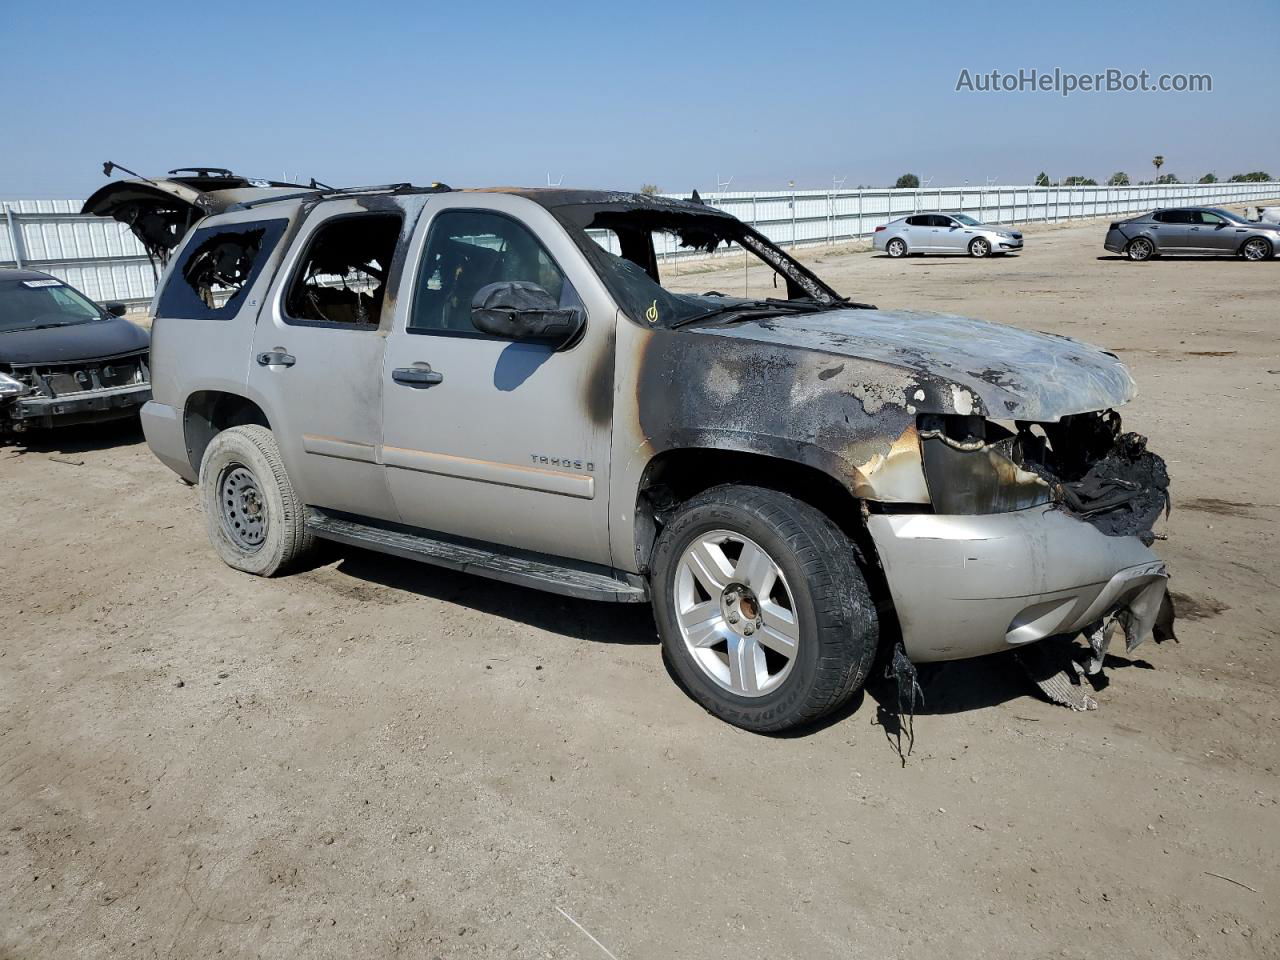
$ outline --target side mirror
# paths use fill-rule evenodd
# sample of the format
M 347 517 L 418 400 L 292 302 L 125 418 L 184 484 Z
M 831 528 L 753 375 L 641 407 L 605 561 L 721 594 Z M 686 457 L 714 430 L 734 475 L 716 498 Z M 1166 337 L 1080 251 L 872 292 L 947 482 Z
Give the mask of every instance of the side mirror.
M 110 316 L 119 317 L 124 317 L 128 310 L 127 305 L 121 302 L 106 302 L 101 305 L 104 312 Z
M 952 222 L 950 226 L 951 231 L 952 230 L 959 229 L 961 225 L 957 223 L 953 222 Z
M 580 308 L 561 308 L 550 293 L 535 283 L 524 281 L 504 281 L 486 285 L 478 290 L 472 299 L 471 314 L 473 326 L 481 332 L 504 339 L 545 341 L 554 344 L 557 350 L 574 341 L 585 324 L 585 315 Z

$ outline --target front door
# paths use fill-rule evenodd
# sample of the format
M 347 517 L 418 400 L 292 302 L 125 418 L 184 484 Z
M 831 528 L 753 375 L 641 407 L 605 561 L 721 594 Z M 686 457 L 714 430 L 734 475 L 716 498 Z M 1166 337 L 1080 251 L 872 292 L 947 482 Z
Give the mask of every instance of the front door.
M 407 243 L 422 198 L 409 198 L 408 207 L 396 200 L 375 213 L 354 200 L 331 201 L 318 207 L 301 227 L 260 316 L 255 333 L 248 375 L 249 389 L 266 412 L 292 482 L 306 504 L 394 521 L 398 517 L 377 457 L 381 438 L 383 352 L 394 300 L 385 293 L 395 288 L 397 277 L 390 275 L 397 248 Z
M 1222 254 L 1234 253 L 1239 241 L 1237 231 L 1241 229 L 1221 216 L 1210 211 L 1196 211 L 1195 215 L 1198 221 L 1190 227 L 1191 242 L 1188 244 L 1203 252 Z
M 969 241 L 971 237 L 971 231 L 950 217 L 942 215 L 933 215 L 938 231 L 939 245 L 947 253 L 966 253 Z
M 403 522 L 425 530 L 608 565 L 608 480 L 616 310 L 579 250 L 546 210 L 526 199 L 502 194 L 452 194 L 430 201 L 411 250 L 402 296 L 388 341 L 382 379 L 384 402 L 384 459 L 388 484 Z M 476 290 L 499 281 L 533 281 L 566 305 L 584 306 L 588 320 L 580 339 L 563 350 L 544 343 L 507 341 L 479 332 L 471 323 L 470 309 Z

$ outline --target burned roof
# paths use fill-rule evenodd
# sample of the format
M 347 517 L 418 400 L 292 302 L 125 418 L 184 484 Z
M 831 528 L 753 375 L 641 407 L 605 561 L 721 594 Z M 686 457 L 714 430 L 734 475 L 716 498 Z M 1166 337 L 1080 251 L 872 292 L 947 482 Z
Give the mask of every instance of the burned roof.
M 550 209 L 556 209 L 575 206 L 586 206 L 596 208 L 631 209 L 649 209 L 655 211 L 717 216 L 733 219 L 731 215 L 703 203 L 695 190 L 691 199 L 686 200 L 660 195 L 621 191 L 555 188 L 492 187 L 471 189 L 465 192 L 482 192 L 503 193 L 524 197 Z

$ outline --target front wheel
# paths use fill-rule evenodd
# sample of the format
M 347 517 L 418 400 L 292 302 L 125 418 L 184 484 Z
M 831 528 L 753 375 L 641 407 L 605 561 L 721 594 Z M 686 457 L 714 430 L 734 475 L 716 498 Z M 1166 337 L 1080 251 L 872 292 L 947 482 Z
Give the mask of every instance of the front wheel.
M 731 724 L 757 732 L 776 732 L 816 720 L 843 705 L 864 681 L 876 652 L 879 620 L 868 587 L 856 563 L 853 545 L 832 521 L 813 507 L 784 494 L 753 486 L 717 486 L 684 504 L 664 528 L 655 549 L 651 578 L 655 615 L 666 658 L 685 689 L 708 711 Z
M 907 247 L 904 240 L 898 238 L 892 238 L 886 246 L 886 251 L 889 257 L 894 258 L 900 258 L 906 255 L 907 251 Z
M 982 258 L 987 257 L 992 251 L 991 242 L 981 237 L 976 237 L 971 242 L 969 246 L 969 251 L 970 255 L 976 258 Z
M 200 467 L 199 484 L 209 538 L 220 558 L 233 568 L 261 576 L 273 576 L 300 561 L 312 546 L 313 538 L 305 527 L 304 506 L 293 489 L 271 430 L 256 424 L 225 429 L 210 442 Z
M 1252 238 L 1243 245 L 1241 249 L 1241 255 L 1245 260 L 1252 261 L 1259 261 L 1267 259 L 1271 256 L 1271 246 L 1266 239 L 1258 238 Z

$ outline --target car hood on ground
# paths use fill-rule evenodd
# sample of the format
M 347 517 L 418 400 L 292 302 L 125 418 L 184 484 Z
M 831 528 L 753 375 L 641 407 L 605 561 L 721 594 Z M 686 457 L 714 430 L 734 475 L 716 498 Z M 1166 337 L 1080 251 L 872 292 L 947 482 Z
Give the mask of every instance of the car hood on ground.
M 147 349 L 149 345 L 149 337 L 146 331 L 126 319 L 114 317 L 108 319 L 40 329 L 25 329 L 0 331 L 0 364 L 60 363 L 105 358 Z
M 810 314 L 782 316 L 693 329 L 694 334 L 756 341 L 879 363 L 904 371 L 904 396 L 887 400 L 926 413 L 982 414 L 995 419 L 1018 419 L 1047 422 L 1072 414 L 1108 409 L 1125 403 L 1136 395 L 1136 385 L 1127 368 L 1115 355 L 1078 340 L 959 316 L 907 311 L 849 309 Z M 950 390 L 934 390 L 941 380 Z

